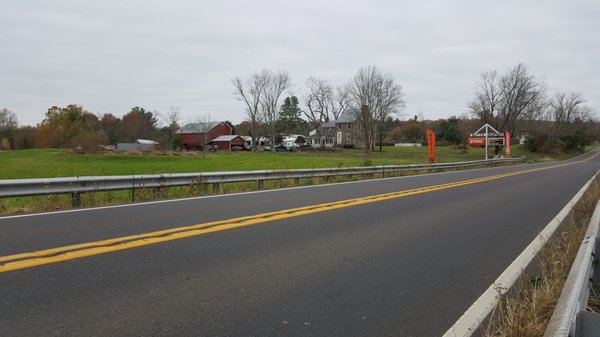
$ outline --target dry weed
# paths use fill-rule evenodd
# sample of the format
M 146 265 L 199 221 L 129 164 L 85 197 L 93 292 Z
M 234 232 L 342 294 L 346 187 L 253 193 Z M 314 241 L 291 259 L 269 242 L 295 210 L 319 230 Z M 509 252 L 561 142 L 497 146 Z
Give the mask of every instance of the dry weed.
M 538 255 L 534 276 L 523 275 L 507 293 L 501 296 L 499 303 L 493 312 L 486 327 L 482 328 L 482 335 L 486 337 L 538 337 L 543 335 L 552 314 L 580 245 L 584 237 L 590 219 L 596 204 L 600 196 L 600 181 L 596 179 L 565 222 L 558 230 L 563 230 L 553 236 Z

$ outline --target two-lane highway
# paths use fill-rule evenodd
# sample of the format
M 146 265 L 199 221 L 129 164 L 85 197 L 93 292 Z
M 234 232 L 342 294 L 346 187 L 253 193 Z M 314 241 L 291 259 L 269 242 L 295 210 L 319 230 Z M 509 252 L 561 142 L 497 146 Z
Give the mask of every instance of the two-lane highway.
M 569 161 L 367 181 L 115 207 L 0 218 L 0 336 L 441 336 L 600 167 L 600 157 L 593 152 Z

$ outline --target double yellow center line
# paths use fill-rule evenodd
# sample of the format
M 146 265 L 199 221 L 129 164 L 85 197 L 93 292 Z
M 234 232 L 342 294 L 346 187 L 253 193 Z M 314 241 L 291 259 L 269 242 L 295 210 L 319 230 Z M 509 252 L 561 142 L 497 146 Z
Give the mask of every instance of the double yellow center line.
M 338 209 L 431 192 L 468 185 L 534 172 L 572 165 L 589 160 L 600 154 L 598 153 L 589 158 L 579 161 L 551 166 L 531 169 L 443 184 L 394 192 L 302 207 L 283 210 L 242 217 L 204 223 L 141 234 L 128 236 L 37 251 L 0 257 L 0 273 L 85 257 L 170 241 L 200 235 L 263 223 L 272 221 Z

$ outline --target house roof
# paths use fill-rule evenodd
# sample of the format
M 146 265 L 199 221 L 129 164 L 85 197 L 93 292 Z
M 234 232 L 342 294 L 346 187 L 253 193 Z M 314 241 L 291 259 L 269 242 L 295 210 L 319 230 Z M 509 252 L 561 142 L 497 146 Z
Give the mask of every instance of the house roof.
M 144 139 L 137 139 L 135 142 L 135 143 L 140 144 L 146 144 L 155 145 L 159 144 L 158 142 L 150 140 Z
M 231 141 L 236 138 L 240 138 L 243 139 L 241 136 L 237 135 L 222 135 L 212 140 L 211 142 L 219 142 L 219 141 L 223 142 L 227 142 Z
M 202 133 L 208 132 L 220 124 L 225 123 L 223 122 L 209 122 L 205 123 L 189 123 L 184 126 L 175 132 L 178 134 Z
M 321 135 L 319 136 L 315 134 L 314 135 L 310 135 L 304 138 L 307 139 L 334 139 L 337 137 L 334 135 Z
M 327 121 L 329 122 L 325 122 L 321 124 L 321 128 L 334 128 L 335 126 L 335 121 Z
M 343 114 L 335 121 L 336 124 L 341 123 L 351 123 L 355 122 L 356 118 L 356 111 L 353 109 L 349 109 Z

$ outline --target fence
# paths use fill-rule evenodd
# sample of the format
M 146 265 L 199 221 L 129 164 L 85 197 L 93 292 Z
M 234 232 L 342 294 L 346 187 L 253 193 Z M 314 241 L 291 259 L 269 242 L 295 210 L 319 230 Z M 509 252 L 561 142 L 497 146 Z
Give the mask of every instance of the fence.
M 144 188 L 158 188 L 204 184 L 212 184 L 217 188 L 219 184 L 241 182 L 256 181 L 258 190 L 264 188 L 264 180 L 294 179 L 358 175 L 372 175 L 379 174 L 384 177 L 388 174 L 409 171 L 448 169 L 456 169 L 477 166 L 493 165 L 508 163 L 520 163 L 525 162 L 525 158 L 509 158 L 452 163 L 427 164 L 396 166 L 395 165 L 341 168 L 278 170 L 236 171 L 192 173 L 158 174 L 122 176 L 94 176 L 32 179 L 20 179 L 0 180 L 0 198 L 60 194 L 71 194 L 73 207 L 79 207 L 81 193 L 117 190 L 132 190 Z
M 579 249 L 556 307 L 543 337 L 585 337 L 600 336 L 600 313 L 586 311 L 590 290 L 594 282 L 600 282 L 600 268 L 593 268 L 598 262 L 597 256 L 600 252 L 599 234 L 600 222 L 600 202 L 594 212 L 584 239 Z

